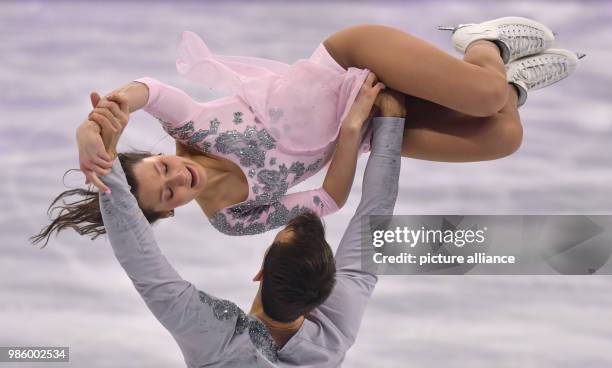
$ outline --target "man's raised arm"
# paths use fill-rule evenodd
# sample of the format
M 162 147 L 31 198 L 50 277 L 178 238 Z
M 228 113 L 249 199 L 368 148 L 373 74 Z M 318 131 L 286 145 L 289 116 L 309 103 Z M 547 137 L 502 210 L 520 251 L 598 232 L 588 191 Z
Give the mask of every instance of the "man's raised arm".
M 379 117 L 374 119 L 374 132 L 371 152 L 364 175 L 361 200 L 356 211 L 347 228 L 336 253 L 336 285 L 331 295 L 319 308 L 322 312 L 328 316 L 347 339 L 348 344 L 352 345 L 355 339 L 368 301 L 377 280 L 377 276 L 362 270 L 362 237 L 366 239 L 372 237 L 367 228 L 368 216 L 373 215 L 391 215 L 396 202 L 401 161 L 401 149 L 402 145 L 405 119 L 396 117 Z
M 150 225 L 142 213 L 135 198 L 131 193 L 119 160 L 115 160 L 111 174 L 101 178 L 113 192 L 108 194 L 100 193 L 100 206 L 106 231 L 116 257 L 153 314 L 173 336 L 179 345 L 188 366 L 198 366 L 204 362 L 216 361 L 221 353 L 226 352 L 228 345 L 236 330 L 236 323 L 244 323 L 244 313 L 240 313 L 237 308 L 227 308 L 234 312 L 217 319 L 213 309 L 215 299 L 199 291 L 190 283 L 182 279 L 161 253 Z

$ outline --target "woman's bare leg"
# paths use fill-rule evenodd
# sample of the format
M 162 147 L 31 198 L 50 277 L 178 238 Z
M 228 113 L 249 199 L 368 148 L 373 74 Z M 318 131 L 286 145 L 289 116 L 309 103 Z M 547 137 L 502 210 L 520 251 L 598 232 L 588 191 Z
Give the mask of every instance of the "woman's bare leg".
M 506 105 L 508 98 L 508 87 L 502 60 L 496 45 L 488 41 L 480 41 L 471 46 L 464 60 L 458 59 L 422 40 L 397 29 L 381 25 L 365 24 L 346 28 L 330 36 L 324 43 L 331 56 L 345 68 L 351 67 L 366 68 L 374 72 L 385 85 L 406 94 L 430 101 L 456 111 L 469 115 L 483 117 L 494 115 Z
M 402 156 L 425 160 L 451 162 L 465 162 L 497 159 L 509 155 L 518 149 L 522 141 L 522 128 L 519 115 L 516 107 L 517 99 L 516 90 L 508 85 L 509 91 L 509 97 L 505 106 L 497 113 L 489 117 L 475 117 L 458 112 L 432 102 L 406 95 L 406 103 L 407 119 L 404 132 L 402 151 Z
M 331 56 L 343 67 L 357 67 L 370 69 L 388 86 L 406 94 L 407 119 L 402 150 L 402 156 L 426 160 L 450 162 L 463 162 L 489 160 L 504 157 L 516 151 L 522 142 L 522 128 L 518 112 L 516 91 L 507 83 L 503 63 L 497 46 L 488 41 L 476 41 L 467 51 L 462 61 L 417 38 L 393 28 L 376 25 L 359 25 L 339 31 L 323 42 Z

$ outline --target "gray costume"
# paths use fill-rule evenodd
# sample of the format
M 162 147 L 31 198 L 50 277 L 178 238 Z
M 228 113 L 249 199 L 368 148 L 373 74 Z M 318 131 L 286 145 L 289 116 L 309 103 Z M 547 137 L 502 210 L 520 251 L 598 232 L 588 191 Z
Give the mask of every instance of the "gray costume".
M 362 244 L 362 223 L 372 214 L 392 214 L 397 194 L 404 118 L 375 118 L 372 149 L 364 175 L 361 201 L 342 239 L 335 256 L 337 273 L 335 287 L 330 296 L 323 304 L 307 315 L 302 326 L 282 348 L 278 349 L 264 324 L 255 317 L 245 313 L 232 302 L 216 298 L 196 289 L 194 285 L 182 279 L 161 253 L 155 240 L 153 232 L 131 193 L 120 164 L 115 159 L 112 172 L 102 179 L 112 190 L 112 194 L 100 194 L 100 201 L 103 220 L 116 257 L 149 308 L 155 316 L 177 341 L 188 367 L 339 367 L 347 351 L 355 341 L 364 311 L 377 280 L 376 276 L 361 270 Z

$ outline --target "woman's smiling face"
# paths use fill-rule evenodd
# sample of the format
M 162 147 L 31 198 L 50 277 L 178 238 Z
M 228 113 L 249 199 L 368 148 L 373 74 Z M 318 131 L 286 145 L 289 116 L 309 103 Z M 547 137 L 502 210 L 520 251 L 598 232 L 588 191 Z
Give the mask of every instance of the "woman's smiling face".
M 196 162 L 190 159 L 173 155 L 162 155 L 145 158 L 133 167 L 133 172 L 138 184 L 138 197 L 140 206 L 156 212 L 167 213 L 173 209 L 189 203 L 200 193 L 207 183 L 206 170 Z

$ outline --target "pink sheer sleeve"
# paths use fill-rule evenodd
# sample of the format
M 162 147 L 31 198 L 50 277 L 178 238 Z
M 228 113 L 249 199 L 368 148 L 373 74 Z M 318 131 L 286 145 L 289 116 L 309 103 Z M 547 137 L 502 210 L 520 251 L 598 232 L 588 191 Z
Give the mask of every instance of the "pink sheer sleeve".
M 153 78 L 145 77 L 134 80 L 146 85 L 149 91 L 149 97 L 147 103 L 144 107 L 143 110 L 160 120 L 166 130 L 179 126 L 192 119 L 201 112 L 201 105 L 190 97 L 187 93 L 175 87 L 163 83 Z
M 216 213 L 210 220 L 213 226 L 221 232 L 228 235 L 250 235 L 262 233 L 285 225 L 293 218 L 305 212 L 310 211 L 321 217 L 336 212 L 339 208 L 334 200 L 323 188 L 305 191 L 285 195 L 276 202 L 265 204 L 258 204 L 254 201 L 248 201 L 234 206 L 228 207 Z

